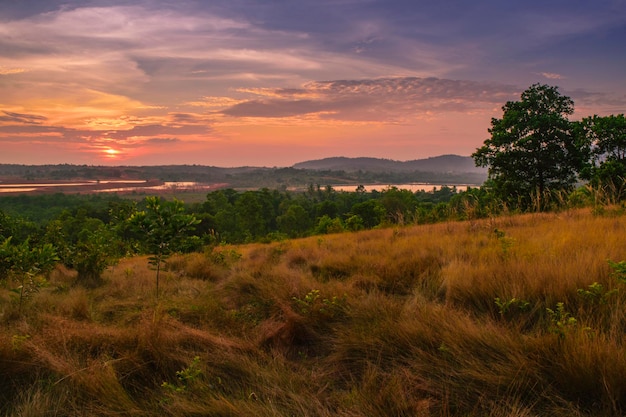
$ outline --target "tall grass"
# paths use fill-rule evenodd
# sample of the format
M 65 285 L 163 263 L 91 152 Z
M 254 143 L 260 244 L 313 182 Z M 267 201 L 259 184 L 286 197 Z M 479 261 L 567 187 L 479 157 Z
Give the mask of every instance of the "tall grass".
M 172 257 L 157 300 L 154 288 L 154 275 L 145 258 L 126 259 L 106 272 L 100 288 L 86 289 L 75 286 L 73 272 L 59 269 L 50 276 L 49 285 L 33 297 L 19 315 L 8 291 L 1 289 L 0 376 L 0 415 L 9 416 L 355 416 L 620 416 L 626 412 L 626 345 L 626 287 L 613 276 L 608 261 L 626 260 L 626 218 L 615 212 L 603 216 L 582 208 L 555 214 L 534 214 L 331 235 L 266 244 L 211 248 L 204 253 Z

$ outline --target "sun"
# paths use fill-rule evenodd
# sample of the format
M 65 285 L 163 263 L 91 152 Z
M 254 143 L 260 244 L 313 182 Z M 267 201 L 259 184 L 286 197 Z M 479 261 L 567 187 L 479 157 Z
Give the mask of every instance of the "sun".
M 111 148 L 107 148 L 103 150 L 104 156 L 108 158 L 115 158 L 119 156 L 121 152 L 118 150 Z

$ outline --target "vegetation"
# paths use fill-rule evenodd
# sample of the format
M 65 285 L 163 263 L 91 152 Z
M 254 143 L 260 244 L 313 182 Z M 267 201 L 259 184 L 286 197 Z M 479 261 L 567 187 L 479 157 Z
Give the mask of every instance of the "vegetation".
M 602 188 L 607 195 L 611 196 L 614 201 L 620 201 L 626 198 L 626 189 L 624 185 L 626 176 L 626 119 L 623 114 L 602 117 L 596 116 L 585 118 L 576 125 L 578 131 L 588 150 L 589 166 L 581 172 L 581 176 L 590 181 L 594 186 Z
M 489 178 L 496 194 L 509 204 L 528 209 L 533 202 L 538 204 L 538 209 L 543 209 L 546 204 L 543 199 L 555 191 L 566 190 L 570 192 L 576 180 L 576 175 L 582 163 L 580 147 L 576 144 L 571 124 L 566 117 L 574 112 L 574 102 L 568 97 L 560 95 L 557 88 L 544 85 L 535 84 L 522 93 L 520 101 L 506 103 L 502 109 L 504 113 L 501 119 L 492 119 L 491 136 L 473 155 L 478 165 L 489 168 Z
M 294 192 L 264 189 L 241 191 L 225 189 L 208 193 L 202 202 L 184 205 L 181 201 L 156 200 L 166 207 L 174 203 L 178 210 L 194 216 L 199 221 L 191 231 L 202 243 L 237 243 L 305 236 L 330 231 L 356 230 L 403 223 L 439 221 L 449 217 L 450 210 L 441 208 L 446 204 L 462 197 L 454 187 L 442 187 L 429 192 L 421 191 L 416 193 L 391 187 L 381 192 L 365 192 L 363 187 L 355 187 L 356 192 L 339 192 L 328 186 L 310 185 L 305 192 Z M 0 197 L 0 232 L 4 237 L 20 235 L 28 236 L 44 234 L 44 240 L 57 246 L 66 266 L 73 267 L 77 248 L 87 246 L 94 242 L 92 235 L 105 236 L 113 250 L 111 254 L 148 253 L 145 238 L 155 234 L 140 233 L 131 225 L 130 218 L 139 212 L 150 213 L 149 207 L 155 197 L 148 197 L 138 203 L 131 199 L 124 199 L 119 196 L 55 195 L 12 196 Z M 325 227 L 329 222 L 335 224 L 334 229 Z M 187 249 L 198 245 L 187 242 Z M 462 215 L 456 208 L 453 213 Z M 2 233 L 2 227 L 6 227 L 6 233 Z M 104 255 L 106 251 L 97 251 Z
M 506 103 L 503 107 L 503 118 L 492 119 L 489 139 L 472 155 L 477 165 L 489 168 L 487 185 L 495 196 L 511 207 L 523 210 L 533 209 L 539 211 L 552 208 L 555 199 L 561 198 L 563 193 L 569 194 L 579 179 L 591 180 L 590 185 L 602 190 L 615 201 L 623 200 L 626 169 L 626 122 L 624 115 L 601 117 L 588 117 L 579 122 L 570 122 L 567 117 L 574 112 L 574 103 L 569 97 L 560 95 L 557 87 L 535 84 L 522 93 L 520 101 Z
M 16 303 L 11 302 L 8 289 L 0 291 L 3 331 L 0 337 L 0 415 L 13 416 L 145 415 L 320 416 L 378 415 L 383 416 L 620 416 L 626 409 L 626 392 L 623 385 L 626 360 L 623 332 L 626 321 L 624 259 L 626 243 L 626 218 L 609 208 L 603 216 L 582 208 L 557 214 L 530 214 L 347 233 L 270 243 L 211 247 L 204 252 L 173 256 L 163 277 L 159 304 L 150 294 L 154 278 L 144 257 L 127 258 L 104 273 L 102 286 L 90 289 L 72 285 L 76 275 L 59 266 L 19 316 Z
M 159 298 L 159 279 L 160 271 L 165 262 L 174 251 L 184 246 L 184 233 L 192 228 L 198 222 L 193 215 L 184 214 L 184 204 L 177 200 L 170 202 L 161 201 L 158 197 L 148 197 L 146 201 L 146 210 L 134 213 L 127 221 L 137 234 L 143 235 L 139 240 L 145 247 L 145 251 L 150 254 L 149 262 L 156 270 L 156 297 Z

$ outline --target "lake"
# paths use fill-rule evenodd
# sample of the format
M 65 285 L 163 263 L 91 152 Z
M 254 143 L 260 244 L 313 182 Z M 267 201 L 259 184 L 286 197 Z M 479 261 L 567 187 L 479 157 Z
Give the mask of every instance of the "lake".
M 417 183 L 410 183 L 408 184 L 364 184 L 365 191 L 369 192 L 374 191 L 382 191 L 388 188 L 393 187 L 403 190 L 408 190 L 412 192 L 423 191 L 432 191 L 435 189 L 440 189 L 443 187 L 450 187 L 448 188 L 456 187 L 457 191 L 466 191 L 468 187 L 479 187 L 478 185 L 464 184 L 443 184 Z M 351 184 L 353 185 L 333 185 L 332 188 L 337 191 L 343 191 L 352 192 L 356 191 L 357 185 Z

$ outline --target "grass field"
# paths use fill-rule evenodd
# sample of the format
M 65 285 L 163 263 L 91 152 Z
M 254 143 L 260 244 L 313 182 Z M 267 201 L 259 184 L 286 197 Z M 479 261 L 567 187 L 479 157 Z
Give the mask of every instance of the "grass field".
M 7 289 L 0 289 L 0 415 L 11 416 L 600 416 L 620 416 L 626 414 L 626 346 L 626 265 L 620 262 L 626 259 L 626 218 L 618 208 L 598 214 L 584 209 L 551 214 L 533 214 L 330 235 L 266 244 L 216 247 L 201 253 L 173 257 L 160 284 L 160 299 L 155 299 L 155 275 L 145 258 L 124 259 L 105 273 L 105 285 L 89 290 L 73 285 L 74 272 L 58 267 L 49 278 L 49 285 L 30 298 L 20 314 Z

